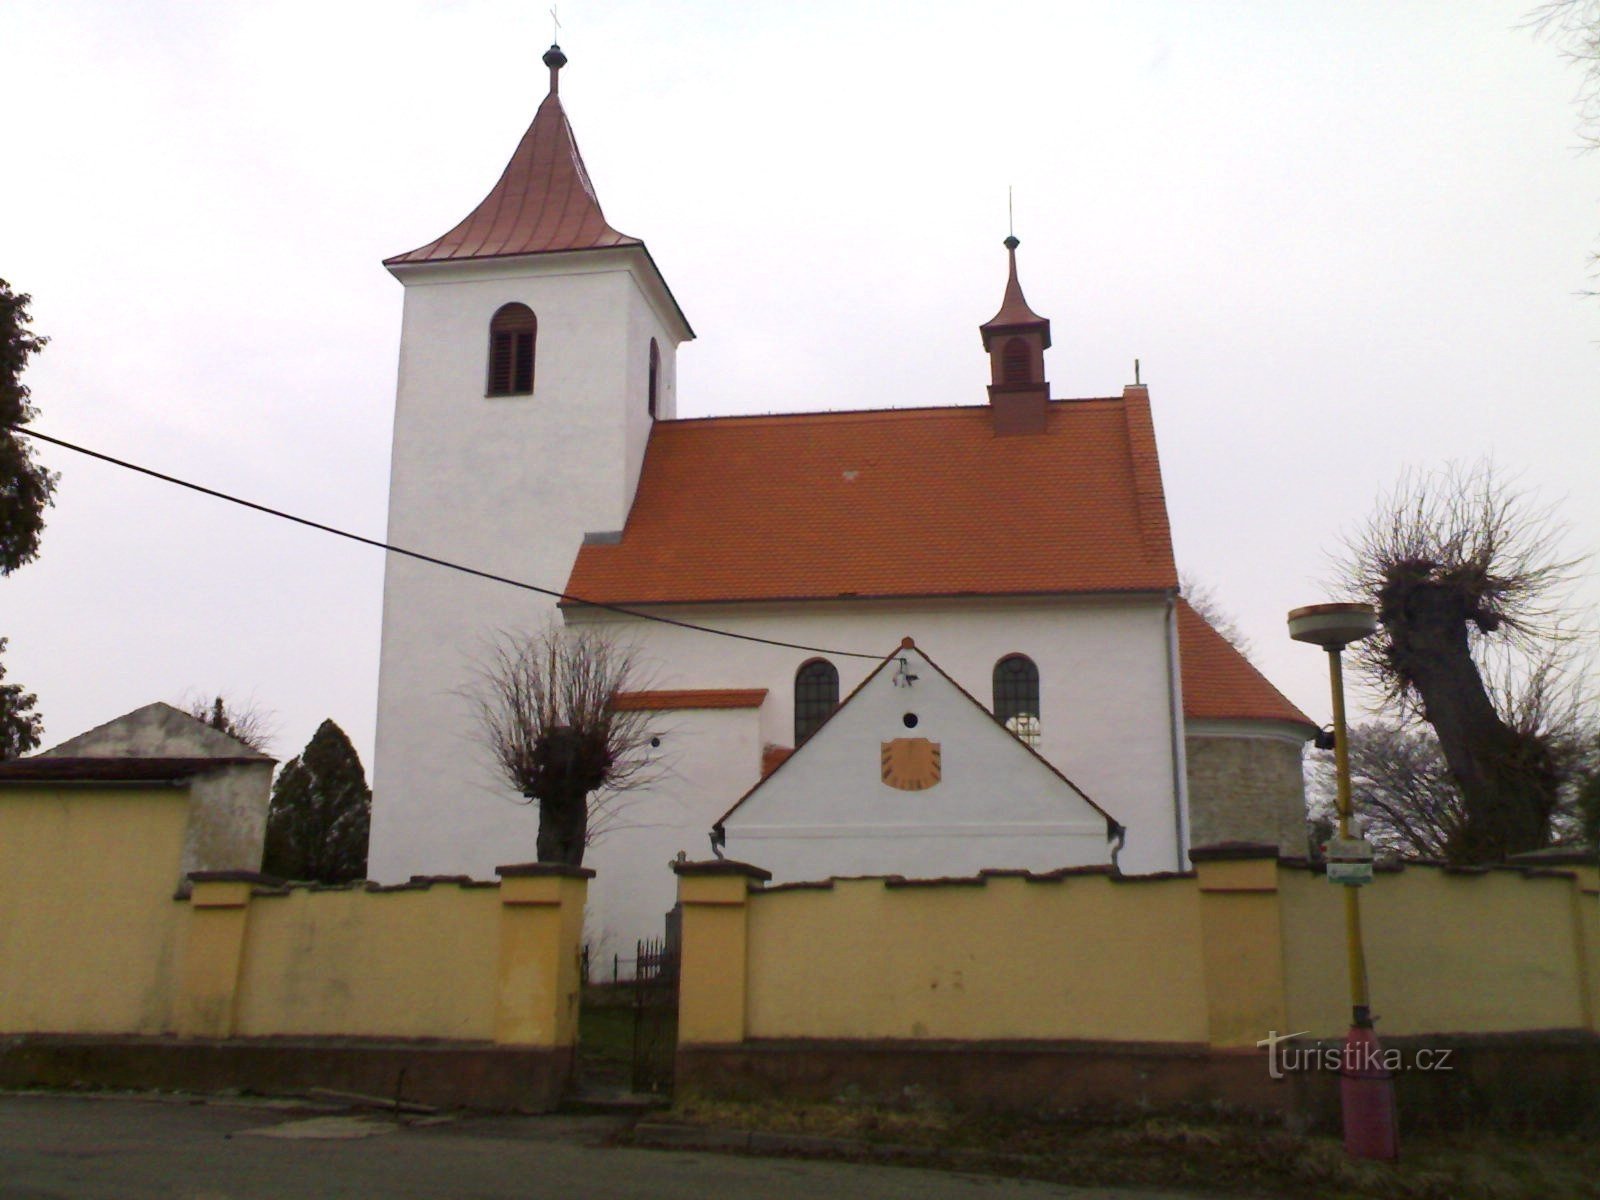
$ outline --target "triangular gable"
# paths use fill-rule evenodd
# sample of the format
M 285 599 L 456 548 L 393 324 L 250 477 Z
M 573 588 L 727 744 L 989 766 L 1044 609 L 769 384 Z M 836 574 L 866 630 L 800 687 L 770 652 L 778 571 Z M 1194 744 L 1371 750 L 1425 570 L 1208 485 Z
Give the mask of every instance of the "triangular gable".
M 275 760 L 165 702 L 156 702 L 135 710 L 40 753 L 37 758 L 100 758 L 257 760 L 270 763 Z
M 907 638 L 855 688 L 813 734 L 734 804 L 712 827 L 721 836 L 730 818 L 760 817 L 768 807 L 762 797 L 777 797 L 780 806 L 792 795 L 845 794 L 856 790 L 874 800 L 876 814 L 884 819 L 915 812 L 934 822 L 942 815 L 954 818 L 977 784 L 992 805 L 1011 809 L 1019 817 L 1092 817 L 1104 822 L 1108 839 L 1121 825 L 1050 762 L 1000 724 L 986 708 Z M 894 803 L 904 793 L 883 783 L 883 756 L 886 743 L 920 739 L 940 743 L 940 783 L 916 791 L 925 801 L 911 806 Z M 917 678 L 908 686 L 895 686 L 895 676 L 907 673 Z

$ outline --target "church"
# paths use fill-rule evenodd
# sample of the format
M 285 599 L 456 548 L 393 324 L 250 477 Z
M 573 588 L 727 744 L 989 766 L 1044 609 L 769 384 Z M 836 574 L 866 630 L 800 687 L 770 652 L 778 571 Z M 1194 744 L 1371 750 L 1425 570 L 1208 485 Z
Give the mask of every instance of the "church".
M 1301 751 L 1314 726 L 1180 596 L 1149 389 L 1135 382 L 1114 397 L 1052 398 L 1044 369 L 1051 323 L 1028 306 L 1014 236 L 996 257 L 998 309 L 973 341 L 991 365 L 987 393 L 961 405 L 726 417 L 680 416 L 676 353 L 695 333 L 644 243 L 607 223 L 559 96 L 563 51 L 550 47 L 548 93 L 492 191 L 447 234 L 384 263 L 405 289 L 387 533 L 390 543 L 559 592 L 559 599 L 393 555 L 386 567 L 369 874 L 384 883 L 453 872 L 488 878 L 497 864 L 531 859 L 538 818 L 498 777 L 478 731 L 470 693 L 494 638 L 558 623 L 603 631 L 635 647 L 650 681 L 618 702 L 650 713 L 662 769 L 590 851 L 589 945 L 628 956 L 636 938 L 658 935 L 675 891 L 670 861 L 727 852 L 791 880 L 849 874 L 948 875 L 1109 865 L 1131 875 L 1185 870 L 1190 846 L 1245 840 L 1305 853 Z

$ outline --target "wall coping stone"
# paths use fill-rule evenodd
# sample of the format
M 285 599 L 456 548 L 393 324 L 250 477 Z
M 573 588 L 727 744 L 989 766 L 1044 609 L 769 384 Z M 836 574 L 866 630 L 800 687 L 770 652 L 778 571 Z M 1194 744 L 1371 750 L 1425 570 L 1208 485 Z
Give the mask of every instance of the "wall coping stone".
M 597 874 L 593 868 L 577 867 L 566 864 L 533 862 L 517 864 L 502 865 L 495 868 L 496 874 L 504 878 L 541 877 L 557 877 L 583 879 L 592 879 Z
M 1230 841 L 1192 848 L 1189 852 L 1190 861 L 1198 863 L 1205 862 L 1240 861 L 1271 859 L 1276 860 L 1279 856 L 1279 848 L 1273 844 L 1237 841 Z
M 193 884 L 212 883 L 244 883 L 271 888 L 280 888 L 285 886 L 287 881 L 253 871 L 239 870 L 206 870 L 188 873 L 187 878 Z
M 673 862 L 671 866 L 675 874 L 682 877 L 742 876 L 763 882 L 769 881 L 772 877 L 771 872 L 749 863 L 726 859 L 715 859 L 706 861 L 690 862 Z

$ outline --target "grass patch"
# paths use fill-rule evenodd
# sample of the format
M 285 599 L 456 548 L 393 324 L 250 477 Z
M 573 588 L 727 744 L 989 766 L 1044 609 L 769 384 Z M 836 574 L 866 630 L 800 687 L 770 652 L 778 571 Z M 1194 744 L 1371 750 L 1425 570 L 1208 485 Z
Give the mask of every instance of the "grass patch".
M 1391 1165 L 1348 1159 L 1337 1137 L 1299 1134 L 1254 1120 L 1206 1113 L 1133 1116 L 1122 1120 L 1080 1118 L 1042 1119 L 961 1113 L 932 1102 L 894 1107 L 862 1103 L 805 1104 L 780 1102 L 752 1104 L 685 1098 L 676 1105 L 670 1117 L 685 1123 L 866 1140 L 873 1143 L 932 1147 L 955 1153 L 963 1170 L 980 1161 L 997 1172 L 1070 1184 L 1163 1187 L 1287 1197 L 1324 1197 L 1333 1200 L 1553 1200 L 1600 1196 L 1600 1142 L 1582 1135 L 1431 1134 L 1402 1137 L 1402 1161 Z

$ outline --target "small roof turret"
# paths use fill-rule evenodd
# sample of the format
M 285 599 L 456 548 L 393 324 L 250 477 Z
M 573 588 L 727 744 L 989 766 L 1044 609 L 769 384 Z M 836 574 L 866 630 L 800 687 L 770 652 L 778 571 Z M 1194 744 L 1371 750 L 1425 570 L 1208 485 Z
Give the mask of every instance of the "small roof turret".
M 497 257 L 641 245 L 639 239 L 617 232 L 605 219 L 558 95 L 559 73 L 568 60 L 558 45 L 552 45 L 542 58 L 550 73 L 549 91 L 500 178 L 491 191 L 467 217 L 443 236 L 417 249 L 385 260 L 388 265 Z
M 1004 240 L 1009 260 L 1009 274 L 1001 308 L 991 320 L 980 327 L 984 348 L 989 350 L 991 337 L 1002 332 L 1012 332 L 1021 329 L 1039 329 L 1042 333 L 1042 347 L 1047 348 L 1051 345 L 1048 319 L 1041 317 L 1033 311 L 1024 297 L 1018 277 L 1016 251 L 1020 241 L 1012 234 Z

